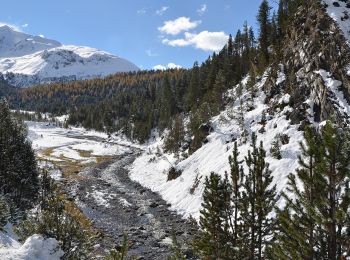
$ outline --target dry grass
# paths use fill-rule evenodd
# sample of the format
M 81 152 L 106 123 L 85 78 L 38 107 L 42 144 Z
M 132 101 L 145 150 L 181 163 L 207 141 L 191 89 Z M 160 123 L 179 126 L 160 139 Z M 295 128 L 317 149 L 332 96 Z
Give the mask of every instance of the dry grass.
M 86 217 L 83 213 L 72 201 L 66 200 L 65 201 L 65 209 L 68 213 L 70 215 L 74 217 L 74 219 L 76 219 L 84 229 L 91 229 L 92 225 L 91 221 Z
M 92 155 L 92 151 L 80 150 L 76 150 L 79 154 L 81 157 L 87 158 L 96 157 Z
M 105 161 L 109 161 L 113 159 L 115 157 L 111 156 L 97 156 L 96 159 L 97 163 L 100 163 Z
M 76 150 L 80 156 L 87 159 L 92 158 L 97 162 L 84 163 L 84 161 L 75 160 L 70 158 L 65 157 L 62 153 L 59 157 L 55 156 L 52 156 L 53 152 L 54 152 L 55 148 L 46 148 L 41 154 L 41 156 L 38 156 L 38 159 L 49 161 L 57 167 L 61 169 L 64 177 L 68 180 L 80 180 L 84 178 L 83 176 L 78 174 L 81 172 L 87 167 L 94 165 L 95 163 L 99 164 L 105 161 L 109 161 L 113 159 L 113 156 L 96 156 L 92 155 L 92 151 L 80 150 Z M 59 161 L 47 159 L 51 157 L 52 158 L 58 159 Z

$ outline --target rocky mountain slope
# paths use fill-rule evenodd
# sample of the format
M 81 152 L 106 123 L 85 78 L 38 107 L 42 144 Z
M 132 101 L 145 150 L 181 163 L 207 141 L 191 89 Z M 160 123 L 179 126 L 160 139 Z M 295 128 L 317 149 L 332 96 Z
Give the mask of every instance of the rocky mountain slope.
M 343 1 L 322 0 L 324 1 L 310 1 L 309 5 L 298 10 L 286 36 L 280 60 L 271 65 L 257 81 L 253 88 L 247 88 L 248 77 L 225 94 L 229 103 L 224 111 L 210 120 L 210 130 L 201 148 L 187 158 L 182 156 L 178 158 L 173 154 L 168 154 L 163 151 L 164 141 L 163 136 L 150 143 L 141 157 L 137 158 L 131 167 L 131 178 L 161 194 L 165 200 L 172 204 L 172 208 L 187 217 L 192 216 L 198 219 L 201 206 L 205 178 L 213 171 L 222 175 L 229 170 L 228 156 L 232 154 L 235 140 L 238 144 L 239 160 L 243 160 L 250 148 L 250 142 L 244 133 L 256 132 L 258 142 L 262 141 L 267 152 L 267 160 L 270 166 L 278 191 L 284 190 L 289 172 L 293 174 L 298 167 L 298 157 L 300 153 L 299 142 L 303 141 L 303 130 L 307 124 L 323 125 L 326 119 L 332 119 L 341 126 L 348 126 L 350 113 L 349 97 L 350 89 L 349 62 L 350 64 L 349 29 L 350 21 L 347 14 L 350 6 Z M 277 139 L 281 144 L 281 159 L 275 158 L 270 149 Z M 168 181 L 167 176 L 169 169 L 174 166 L 182 174 L 174 180 Z M 240 127 L 238 117 L 242 108 L 244 116 L 244 124 Z M 237 94 L 242 86 L 243 94 Z
M 8 26 L 2 26 L 0 29 L 0 71 L 10 84 L 19 87 L 27 87 L 33 85 L 46 83 L 95 78 L 104 76 L 119 72 L 138 71 L 138 67 L 126 60 L 117 56 L 90 47 L 72 46 L 66 46 L 56 41 L 47 39 L 39 36 L 34 36 L 19 32 Z

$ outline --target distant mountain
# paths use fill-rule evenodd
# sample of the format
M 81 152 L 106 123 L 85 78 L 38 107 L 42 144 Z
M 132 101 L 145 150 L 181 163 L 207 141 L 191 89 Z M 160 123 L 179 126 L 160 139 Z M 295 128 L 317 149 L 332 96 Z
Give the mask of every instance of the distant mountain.
M 96 78 L 105 76 L 119 72 L 126 72 L 140 70 L 137 66 L 127 60 L 100 50 L 88 47 L 74 46 L 66 46 L 56 41 L 48 39 L 38 36 L 34 36 L 16 31 L 7 25 L 0 27 L 0 72 L 9 83 L 17 87 L 26 87 L 34 85 L 47 83 Z

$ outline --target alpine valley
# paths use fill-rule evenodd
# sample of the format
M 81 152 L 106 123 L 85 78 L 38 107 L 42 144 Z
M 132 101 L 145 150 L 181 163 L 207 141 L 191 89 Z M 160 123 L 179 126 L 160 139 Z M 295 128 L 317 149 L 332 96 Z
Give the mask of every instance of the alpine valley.
M 0 104 L 0 259 L 267 259 L 350 259 L 350 0 L 287 0 L 273 1 L 262 0 L 257 13 L 257 28 L 245 22 L 240 30 L 228 37 L 225 45 L 202 63 L 195 62 L 191 69 L 140 70 L 130 62 L 105 52 L 85 47 L 63 46 L 58 42 L 21 33 L 6 26 L 0 27 L 0 96 L 4 97 Z

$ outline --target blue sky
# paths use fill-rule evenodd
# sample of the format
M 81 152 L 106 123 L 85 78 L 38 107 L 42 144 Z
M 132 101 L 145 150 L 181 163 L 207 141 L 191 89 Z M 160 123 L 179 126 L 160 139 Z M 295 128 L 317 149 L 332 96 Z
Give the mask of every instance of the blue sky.
M 33 1 L 23 0 L 2 1 L 0 13 L 0 22 L 14 25 L 24 32 L 36 35 L 43 35 L 48 38 L 57 40 L 64 44 L 83 45 L 101 49 L 128 59 L 143 69 L 150 69 L 157 65 L 166 66 L 170 63 L 184 67 L 191 67 L 195 61 L 203 62 L 214 50 L 221 48 L 228 34 L 235 34 L 246 19 L 250 25 L 256 26 L 256 14 L 261 0 L 126 0 L 62 0 L 58 1 L 38 0 Z

